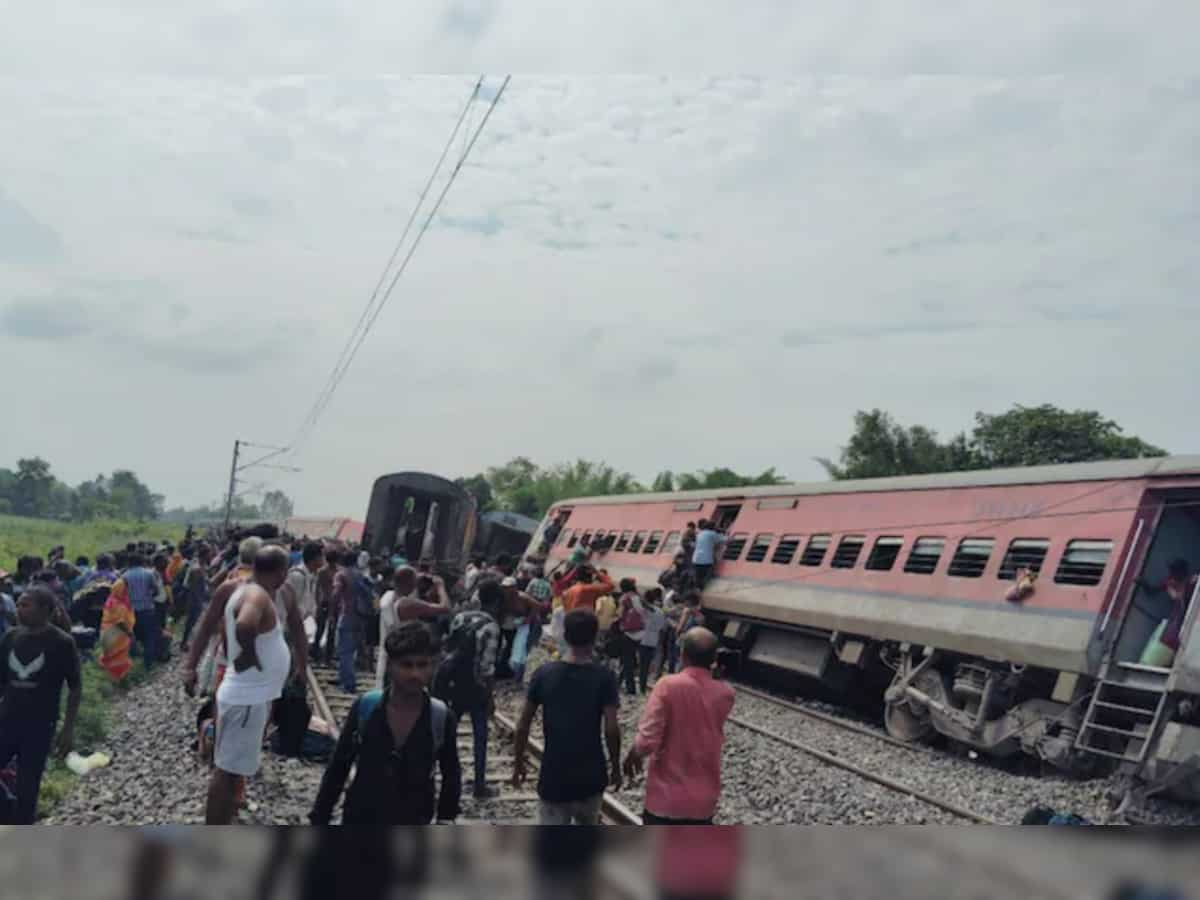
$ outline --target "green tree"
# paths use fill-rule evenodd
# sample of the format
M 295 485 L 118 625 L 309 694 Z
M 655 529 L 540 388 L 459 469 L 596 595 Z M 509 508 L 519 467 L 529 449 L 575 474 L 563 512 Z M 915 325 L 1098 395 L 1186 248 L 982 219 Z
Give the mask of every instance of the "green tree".
M 34 517 L 45 517 L 49 512 L 54 479 L 51 473 L 49 463 L 39 457 L 18 459 L 12 504 L 15 514 Z
M 294 513 L 294 504 L 287 494 L 280 490 L 273 490 L 265 493 L 261 503 L 261 513 L 264 518 L 271 521 L 281 521 L 291 517 Z
M 922 426 L 903 427 L 882 410 L 860 411 L 855 415 L 854 430 L 837 463 L 824 459 L 818 459 L 833 479 L 851 479 L 1128 458 L 1165 455 L 1164 451 L 1135 437 L 1124 436 L 1121 428 L 1095 411 L 1066 411 L 1050 405 L 1029 408 L 1020 406 L 999 415 L 976 414 L 976 424 L 969 437 L 962 432 L 943 444 L 935 432 Z
M 1095 411 L 1085 410 L 1066 411 L 1048 404 L 1036 407 L 1015 406 L 1011 411 L 998 415 L 977 414 L 973 438 L 973 449 L 982 467 L 993 468 L 1165 456 L 1167 451 L 1132 436 L 1126 436 L 1118 425 Z
M 726 467 L 721 467 L 708 470 L 703 470 L 693 473 L 681 473 L 676 480 L 677 489 L 683 491 L 690 490 L 717 489 L 747 486 L 766 486 L 786 483 L 787 479 L 777 473 L 773 466 L 757 475 L 742 474 Z
M 651 491 L 657 493 L 667 493 L 676 491 L 674 474 L 668 470 L 658 474 L 655 478 L 651 486 Z
M 495 509 L 495 499 L 492 486 L 485 474 L 480 473 L 469 477 L 461 477 L 455 480 L 456 484 L 468 492 L 475 500 L 479 513 L 488 512 Z
M 152 493 L 131 470 L 118 470 L 113 472 L 108 484 L 110 500 L 122 518 L 133 518 L 139 520 L 149 520 L 156 519 L 161 515 L 163 498 Z

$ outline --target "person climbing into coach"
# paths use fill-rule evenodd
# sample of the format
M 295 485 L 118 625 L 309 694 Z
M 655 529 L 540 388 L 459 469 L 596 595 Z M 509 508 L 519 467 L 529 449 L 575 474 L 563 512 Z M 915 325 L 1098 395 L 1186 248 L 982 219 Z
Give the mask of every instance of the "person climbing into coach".
M 695 547 L 692 557 L 692 568 L 697 587 L 702 590 L 711 576 L 716 560 L 718 550 L 726 543 L 727 539 L 725 535 L 716 530 L 714 523 L 703 519 L 700 523 L 700 529 L 695 540 Z
M 342 817 L 342 825 L 428 825 L 436 819 L 438 823 L 451 823 L 458 817 L 462 783 L 457 741 L 457 724 L 447 705 L 427 693 L 439 648 L 430 628 L 418 620 L 404 621 L 389 632 L 384 642 L 387 681 L 384 687 L 356 698 L 323 779 L 309 820 L 316 825 L 328 825 L 352 767 L 356 774 L 347 792 Z M 440 794 L 434 802 L 434 767 L 440 772 Z
M 712 672 L 717 660 L 718 638 L 706 628 L 693 628 L 682 636 L 682 672 L 658 680 L 643 711 L 634 743 L 623 765 L 626 776 L 633 777 L 648 759 L 643 820 L 645 824 L 712 825 L 721 792 L 720 766 L 724 737 L 724 725 L 734 706 L 734 692 L 730 686 L 714 679 Z
M 1140 664 L 1166 668 L 1172 665 L 1179 646 L 1182 629 L 1192 597 L 1196 590 L 1198 576 L 1192 573 L 1190 564 L 1185 559 L 1177 558 L 1170 563 L 1166 579 L 1158 584 L 1139 578 L 1137 583 L 1148 596 L 1167 595 L 1171 603 L 1170 611 L 1153 632 L 1140 659 Z

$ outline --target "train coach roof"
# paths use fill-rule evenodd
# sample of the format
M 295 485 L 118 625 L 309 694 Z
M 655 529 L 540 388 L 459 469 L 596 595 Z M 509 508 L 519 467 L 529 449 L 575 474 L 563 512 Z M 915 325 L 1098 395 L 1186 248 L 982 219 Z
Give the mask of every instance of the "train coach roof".
M 1143 459 L 1067 464 L 869 479 L 742 487 L 659 493 L 632 494 L 562 500 L 554 506 L 580 506 L 624 503 L 685 502 L 691 500 L 784 497 L 830 494 L 931 490 L 936 489 L 1120 480 L 1200 475 L 1200 455 L 1183 455 Z

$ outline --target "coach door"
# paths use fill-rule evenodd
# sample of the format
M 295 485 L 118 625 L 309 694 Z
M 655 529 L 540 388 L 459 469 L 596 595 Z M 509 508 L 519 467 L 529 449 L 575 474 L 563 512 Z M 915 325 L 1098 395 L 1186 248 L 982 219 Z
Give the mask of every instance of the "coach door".
M 713 515 L 713 522 L 717 530 L 722 531 L 727 531 L 732 527 L 742 508 L 742 504 L 739 497 L 737 502 L 731 502 L 724 500 L 719 502 Z

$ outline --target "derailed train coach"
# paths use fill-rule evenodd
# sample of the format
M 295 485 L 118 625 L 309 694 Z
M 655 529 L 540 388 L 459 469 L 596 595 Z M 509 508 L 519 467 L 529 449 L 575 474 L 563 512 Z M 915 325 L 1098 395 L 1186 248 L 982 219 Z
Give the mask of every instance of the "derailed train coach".
M 361 544 L 373 555 L 388 556 L 397 553 L 414 562 L 425 559 L 436 561 L 439 571 L 445 576 L 456 576 L 464 568 L 475 537 L 477 522 L 476 504 L 472 496 L 453 481 L 429 473 L 403 472 L 382 476 L 374 482 Z
M 535 552 L 550 521 L 563 526 L 549 552 L 550 564 L 561 561 L 584 536 L 610 547 L 597 561 L 613 575 L 651 583 L 677 551 L 686 523 L 705 519 L 717 522 L 729 537 L 701 603 L 725 646 L 747 665 L 783 669 L 849 690 L 883 689 L 885 726 L 893 735 L 915 743 L 938 733 L 993 757 L 1030 754 L 1065 770 L 1087 773 L 1114 769 L 1195 795 L 1200 786 L 1194 770 L 1200 757 L 1200 636 L 1192 638 L 1198 605 L 1194 589 L 1173 664 L 1142 665 L 1142 652 L 1172 608 L 1170 597 L 1152 591 L 1175 559 L 1200 562 L 1200 455 L 855 481 L 579 499 L 552 507 L 530 547 Z
M 515 513 L 498 511 L 479 514 L 473 496 L 454 482 L 430 473 L 405 472 L 383 476 L 376 481 L 372 490 L 362 544 L 372 555 L 387 556 L 397 553 L 414 562 L 425 560 L 434 562 L 442 575 L 452 580 L 460 576 L 470 555 L 477 555 L 492 559 L 501 555 L 520 556 L 538 527 L 538 521 Z

